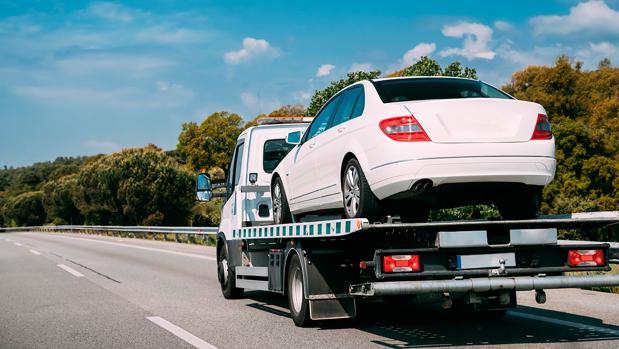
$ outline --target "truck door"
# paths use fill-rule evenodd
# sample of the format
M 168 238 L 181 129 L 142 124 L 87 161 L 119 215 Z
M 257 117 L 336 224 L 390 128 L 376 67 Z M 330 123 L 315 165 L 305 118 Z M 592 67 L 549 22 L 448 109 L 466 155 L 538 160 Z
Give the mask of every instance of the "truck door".
M 240 140 L 237 144 L 229 168 L 227 176 L 226 187 L 228 197 L 221 212 L 222 212 L 222 218 L 221 216 L 222 225 L 229 221 L 230 227 L 225 231 L 231 231 L 232 229 L 236 229 L 242 226 L 242 215 L 243 211 L 241 206 L 242 200 L 240 186 L 240 182 L 244 151 L 244 140 Z

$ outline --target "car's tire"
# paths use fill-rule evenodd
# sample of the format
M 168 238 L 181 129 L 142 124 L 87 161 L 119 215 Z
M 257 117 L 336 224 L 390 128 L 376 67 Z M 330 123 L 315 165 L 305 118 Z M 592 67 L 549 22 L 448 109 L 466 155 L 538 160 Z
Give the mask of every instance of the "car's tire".
M 294 254 L 291 259 L 288 269 L 286 291 L 288 299 L 290 312 L 292 319 L 296 326 L 303 327 L 309 326 L 311 323 L 309 308 L 309 300 L 304 297 L 304 288 L 305 282 L 303 275 L 300 259 L 298 255 Z
M 287 200 L 286 194 L 284 188 L 281 178 L 277 177 L 273 183 L 271 196 L 273 204 L 273 218 L 275 224 L 281 224 L 292 223 L 292 217 Z
M 400 213 L 400 219 L 402 223 L 423 223 L 428 221 L 430 216 L 430 210 L 426 208 L 413 208 L 409 210 Z
M 244 292 L 244 289 L 236 287 L 236 279 L 235 275 L 234 268 L 230 266 L 228 262 L 228 258 L 227 249 L 225 245 L 223 245 L 218 255 L 218 266 L 217 270 L 218 274 L 218 278 L 224 298 L 229 299 L 236 299 L 241 298 Z
M 345 218 L 366 218 L 371 222 L 375 221 L 379 216 L 379 201 L 371 190 L 359 163 L 356 158 L 351 158 L 346 164 L 344 168 L 341 181 L 342 185 L 344 212 Z
M 506 195 L 505 199 L 498 201 L 496 205 L 502 218 L 506 220 L 512 220 L 531 219 L 538 218 L 540 214 L 541 200 L 541 190 L 531 189 L 527 188 L 520 193 L 514 193 L 511 195 Z

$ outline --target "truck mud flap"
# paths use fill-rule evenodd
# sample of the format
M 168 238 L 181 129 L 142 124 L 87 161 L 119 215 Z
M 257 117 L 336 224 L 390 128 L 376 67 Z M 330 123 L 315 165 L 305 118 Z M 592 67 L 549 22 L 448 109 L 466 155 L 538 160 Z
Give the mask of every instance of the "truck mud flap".
M 453 292 L 457 293 L 476 292 L 485 292 L 503 290 L 509 290 L 522 291 L 567 288 L 602 287 L 619 286 L 619 275 L 589 275 L 587 276 L 558 276 L 536 277 L 512 277 L 478 278 L 455 280 L 431 280 L 409 281 L 397 281 L 375 282 L 351 285 L 348 290 L 350 294 L 356 296 L 381 296 L 410 295 L 428 293 L 434 293 Z
M 328 320 L 333 319 L 354 318 L 356 315 L 356 305 L 355 298 L 348 295 L 342 298 L 324 299 L 309 299 L 310 313 L 310 318 L 313 320 Z

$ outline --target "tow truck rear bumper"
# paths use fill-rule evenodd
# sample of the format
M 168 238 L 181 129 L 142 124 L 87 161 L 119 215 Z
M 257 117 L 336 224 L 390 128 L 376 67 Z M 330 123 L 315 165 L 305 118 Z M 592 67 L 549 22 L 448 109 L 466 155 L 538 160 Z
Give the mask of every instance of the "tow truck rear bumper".
M 354 296 L 389 296 L 452 292 L 456 293 L 477 292 L 486 292 L 504 290 L 511 290 L 522 291 L 567 288 L 600 287 L 619 286 L 619 275 L 590 275 L 584 276 L 508 277 L 478 278 L 452 280 L 393 281 L 373 282 L 353 285 L 349 286 L 349 293 Z

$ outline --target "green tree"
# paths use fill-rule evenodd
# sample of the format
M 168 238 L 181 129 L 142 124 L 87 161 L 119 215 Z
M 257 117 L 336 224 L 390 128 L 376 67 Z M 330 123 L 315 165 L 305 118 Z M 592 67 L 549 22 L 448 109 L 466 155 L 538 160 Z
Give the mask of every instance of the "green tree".
M 56 180 L 47 182 L 43 187 L 43 205 L 49 221 L 55 224 L 83 224 L 83 217 L 76 204 L 79 189 L 77 179 L 77 174 L 62 177 Z
M 154 146 L 150 145 L 144 148 L 126 149 L 121 152 L 105 156 L 83 167 L 76 178 L 80 191 L 77 201 L 77 205 L 87 224 L 138 225 L 146 224 L 183 225 L 187 224 L 194 201 L 194 177 L 192 173 L 184 169 L 173 159 Z
M 465 67 L 463 68 L 460 62 L 456 61 L 451 63 L 443 69 L 438 62 L 428 57 L 423 56 L 414 64 L 403 69 L 388 75 L 390 77 L 419 76 L 447 76 L 477 79 L 477 74 L 475 68 Z
M 35 192 L 27 192 L 8 199 L 4 206 L 5 206 L 4 211 L 5 219 L 13 225 L 20 226 L 40 226 L 45 222 L 46 216 L 42 201 L 43 199 L 43 194 L 40 190 Z
M 603 60 L 596 71 L 583 71 L 578 63 L 573 63 L 565 56 L 560 56 L 553 66 L 531 66 L 513 74 L 511 81 L 503 89 L 517 98 L 539 103 L 545 107 L 552 126 L 556 144 L 557 169 L 555 179 L 545 188 L 542 211 L 546 213 L 563 213 L 599 210 L 617 210 L 619 206 L 619 110 L 619 69 L 610 66 L 610 61 Z M 592 238 L 591 236 L 576 236 L 569 237 Z
M 227 168 L 229 157 L 233 150 L 239 135 L 243 129 L 243 120 L 239 115 L 226 112 L 215 112 L 208 117 L 199 125 L 194 122 L 184 123 L 180 134 L 178 138 L 177 151 L 178 157 L 191 168 L 196 171 L 204 168 L 208 169 L 215 166 L 223 168 Z
M 374 79 L 379 77 L 381 73 L 379 70 L 368 72 L 361 71 L 348 73 L 346 78 L 330 82 L 330 85 L 323 89 L 315 91 L 311 99 L 310 104 L 307 109 L 306 115 L 313 117 L 328 100 L 339 91 L 353 83 L 363 80 Z

